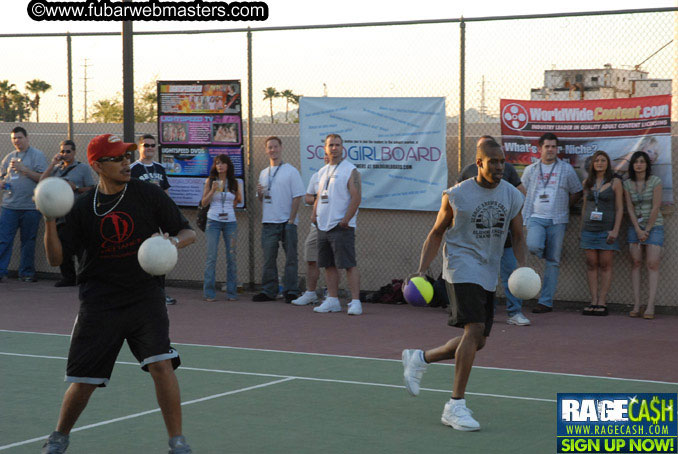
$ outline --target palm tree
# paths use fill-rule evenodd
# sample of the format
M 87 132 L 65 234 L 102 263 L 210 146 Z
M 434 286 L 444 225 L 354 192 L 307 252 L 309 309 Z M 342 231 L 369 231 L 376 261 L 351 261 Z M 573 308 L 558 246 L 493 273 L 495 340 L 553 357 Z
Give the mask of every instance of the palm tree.
M 263 100 L 269 100 L 270 104 L 270 113 L 271 123 L 273 123 L 274 122 L 273 117 L 273 111 L 272 102 L 274 98 L 282 97 L 281 96 L 281 94 L 273 87 L 269 87 L 264 90 L 263 89 L 264 96 Z
M 0 81 L 0 110 L 3 114 L 3 118 L 9 107 L 9 99 L 12 94 L 17 91 L 15 85 L 16 84 L 10 84 L 8 80 Z
M 287 89 L 288 90 L 283 90 L 280 94 L 280 96 L 286 100 L 285 122 L 288 122 L 288 118 L 289 104 L 292 96 L 295 96 L 293 92 L 291 90 Z
M 31 107 L 35 109 L 36 115 L 36 122 L 39 122 L 39 113 L 40 93 L 43 93 L 51 89 L 51 85 L 44 81 L 38 79 L 34 79 L 26 83 L 25 88 L 27 91 L 35 95 L 33 100 L 31 102 Z
M 298 107 L 300 99 L 303 95 L 300 95 L 292 94 L 291 95 L 288 100 L 290 104 L 297 105 Z M 298 114 L 296 121 L 297 123 L 299 120 L 299 116 Z
M 123 107 L 122 102 L 118 99 L 113 98 L 109 99 L 105 99 L 96 101 L 93 106 L 94 111 L 91 116 L 97 123 L 122 123 L 123 119 Z

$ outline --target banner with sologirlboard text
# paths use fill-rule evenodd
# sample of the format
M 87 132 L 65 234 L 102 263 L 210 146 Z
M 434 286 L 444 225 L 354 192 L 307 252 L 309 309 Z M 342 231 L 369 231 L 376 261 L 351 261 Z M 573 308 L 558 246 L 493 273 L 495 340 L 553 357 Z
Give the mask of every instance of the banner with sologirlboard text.
M 160 153 L 162 163 L 166 170 L 170 184 L 169 195 L 179 206 L 197 206 L 202 198 L 205 179 L 208 175 L 215 157 L 223 153 L 230 157 L 241 191 L 243 190 L 244 163 L 242 130 L 240 81 L 234 80 L 222 81 L 158 81 L 158 136 L 161 147 Z M 244 207 L 243 201 L 238 207 Z
M 636 151 L 646 151 L 650 157 L 652 173 L 661 179 L 663 188 L 662 203 L 673 203 L 671 153 L 671 111 L 671 95 L 644 97 L 570 101 L 533 101 L 504 99 L 500 101 L 502 142 L 507 161 L 513 163 L 520 174 L 526 165 L 539 160 L 538 138 L 549 131 L 559 138 L 559 150 L 558 157 L 570 163 L 582 180 L 586 178 L 590 157 L 598 150 L 603 150 L 609 155 L 616 173 L 626 176 L 630 156 Z
M 435 211 L 439 210 L 441 193 L 447 186 L 445 98 L 352 98 L 302 97 L 300 101 L 300 142 L 302 178 L 307 184 L 313 174 L 324 165 L 324 138 L 331 133 L 339 134 L 343 139 L 344 157 L 359 169 L 362 180 L 362 197 L 361 208 L 404 210 Z

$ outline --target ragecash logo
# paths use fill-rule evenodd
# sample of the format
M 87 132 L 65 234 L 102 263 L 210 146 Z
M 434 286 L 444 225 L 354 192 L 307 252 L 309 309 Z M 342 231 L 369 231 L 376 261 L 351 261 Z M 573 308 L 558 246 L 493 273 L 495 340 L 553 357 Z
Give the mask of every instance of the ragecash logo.
M 522 130 L 527 126 L 528 122 L 528 112 L 522 105 L 514 103 L 506 105 L 502 112 L 501 117 L 504 124 L 508 127 L 513 130 Z
M 677 409 L 678 393 L 645 393 L 629 394 L 617 393 L 571 394 L 559 393 L 557 403 L 557 453 L 676 453 L 678 448 L 678 418 Z

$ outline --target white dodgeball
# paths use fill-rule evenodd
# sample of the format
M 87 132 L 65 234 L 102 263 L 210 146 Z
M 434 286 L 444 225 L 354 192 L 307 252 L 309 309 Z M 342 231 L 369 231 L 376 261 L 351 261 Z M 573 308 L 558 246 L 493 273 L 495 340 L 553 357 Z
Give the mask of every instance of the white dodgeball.
M 34 191 L 34 199 L 37 209 L 45 216 L 49 218 L 56 218 L 65 216 L 72 208 L 74 201 L 74 195 L 73 190 L 69 184 L 63 179 L 56 177 L 48 177 L 38 183 Z
M 511 293 L 516 297 L 522 299 L 532 299 L 538 294 L 541 288 L 541 280 L 538 274 L 531 267 L 519 267 L 510 276 L 508 280 L 508 286 Z
M 168 274 L 175 266 L 178 259 L 178 253 L 177 249 L 170 240 L 160 236 L 155 236 L 147 239 L 142 243 L 138 251 L 138 261 L 143 270 L 152 275 L 158 276 Z

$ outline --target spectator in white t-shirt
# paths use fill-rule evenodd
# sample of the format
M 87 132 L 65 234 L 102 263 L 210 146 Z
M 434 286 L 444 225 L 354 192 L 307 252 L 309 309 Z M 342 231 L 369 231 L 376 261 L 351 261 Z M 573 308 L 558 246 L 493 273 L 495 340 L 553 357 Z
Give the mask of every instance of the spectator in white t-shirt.
M 558 139 L 553 133 L 546 133 L 540 137 L 538 144 L 541 153 L 540 160 L 525 168 L 522 177 L 522 182 L 526 189 L 527 194 L 523 209 L 523 221 L 527 228 L 526 242 L 530 253 L 545 260 L 544 278 L 538 304 L 531 312 L 539 314 L 553 311 L 553 300 L 558 280 L 560 259 L 565 231 L 569 218 L 569 208 L 581 198 L 583 190 L 581 182 L 570 164 L 557 158 L 558 148 Z
M 338 297 L 339 269 L 345 269 L 352 298 L 348 306 L 348 315 L 362 315 L 362 308 L 359 295 L 360 287 L 360 280 L 355 251 L 355 235 L 356 219 L 361 198 L 361 177 L 356 167 L 347 160 L 343 160 L 343 140 L 338 134 L 329 134 L 325 140 L 325 151 L 331 161 L 319 171 L 318 196 L 314 204 L 313 219 L 318 229 L 318 266 L 324 268 L 328 291 L 328 295 L 320 306 L 314 308 L 315 313 L 341 312 L 341 307 Z
M 257 188 L 258 199 L 263 203 L 262 216 L 262 247 L 264 258 L 262 274 L 262 292 L 253 296 L 252 301 L 274 301 L 277 295 L 279 286 L 277 264 L 277 256 L 280 242 L 286 254 L 286 261 L 283 282 L 283 295 L 288 304 L 299 295 L 298 280 L 297 235 L 297 213 L 302 197 L 305 193 L 302 180 L 298 170 L 282 160 L 282 142 L 280 138 L 273 136 L 266 139 L 265 151 L 269 158 L 270 166 L 261 171 Z

